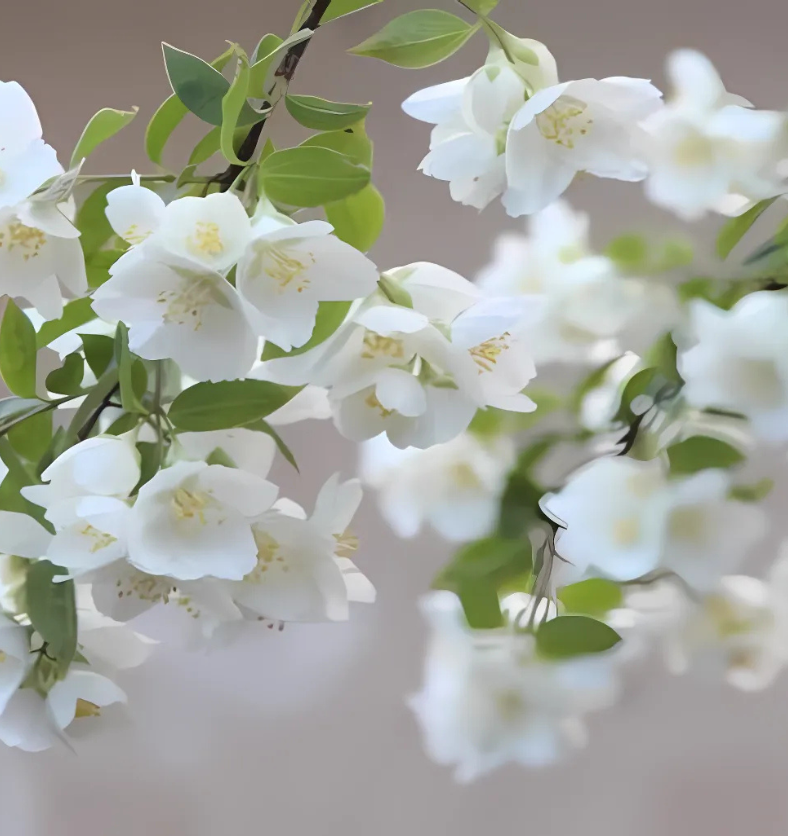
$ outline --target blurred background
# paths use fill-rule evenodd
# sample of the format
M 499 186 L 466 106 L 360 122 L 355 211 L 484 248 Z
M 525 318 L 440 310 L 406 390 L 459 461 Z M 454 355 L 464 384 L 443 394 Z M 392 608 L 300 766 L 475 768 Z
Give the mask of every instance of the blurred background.
M 349 624 L 289 626 L 281 634 L 265 630 L 209 655 L 165 648 L 120 680 L 131 698 L 126 717 L 107 711 L 100 726 L 83 725 L 76 756 L 63 750 L 35 756 L 0 748 L 0 833 L 16 836 L 208 836 L 258 832 L 278 836 L 406 836 L 519 832 L 540 836 L 576 833 L 612 836 L 683 836 L 689 834 L 784 836 L 788 822 L 788 678 L 763 694 L 743 695 L 696 675 L 674 680 L 654 660 L 633 670 L 622 703 L 592 720 L 590 745 L 570 762 L 540 773 L 509 767 L 465 788 L 454 784 L 450 772 L 427 761 L 404 698 L 419 687 L 425 633 L 416 602 L 450 549 L 434 537 L 400 542 L 387 530 L 367 495 L 356 528 L 362 542 L 358 563 L 379 589 L 377 606 L 357 606 Z M 133 4 L 107 0 L 30 0 L 4 6 L 0 42 L 0 79 L 20 81 L 38 105 L 47 138 L 65 161 L 88 118 L 102 106 L 142 109 L 135 123 L 92 157 L 87 171 L 125 173 L 131 164 L 147 171 L 141 140 L 148 117 L 169 92 L 160 54 L 161 39 L 209 59 L 223 51 L 225 37 L 251 49 L 266 30 L 286 34 L 301 0 L 134 0 Z M 416 89 L 467 74 L 483 61 L 486 46 L 481 36 L 451 60 L 425 71 L 405 71 L 343 52 L 398 14 L 425 4 L 425 0 L 386 0 L 381 5 L 325 27 L 314 40 L 291 89 L 341 101 L 375 101 L 367 126 L 376 144 L 375 181 L 387 200 L 388 226 L 372 255 L 383 269 L 416 260 L 435 260 L 471 277 L 486 260 L 496 232 L 517 226 L 496 203 L 482 214 L 450 202 L 446 185 L 421 176 L 415 169 L 427 149 L 428 127 L 404 117 L 398 104 Z M 768 108 L 788 106 L 785 40 L 788 7 L 769 0 L 722 4 L 715 0 L 554 0 L 530 3 L 502 0 L 495 18 L 514 33 L 543 40 L 558 58 L 561 77 L 648 76 L 662 87 L 664 55 L 674 47 L 696 47 L 714 58 L 729 88 Z M 356 451 L 329 426 L 310 422 L 283 431 L 302 467 L 301 479 L 282 464 L 274 475 L 284 494 L 310 505 L 323 478 L 336 470 L 353 476 Z M 637 186 L 607 181 L 578 183 L 568 195 L 577 206 L 593 211 L 593 230 L 600 243 L 617 233 L 646 227 L 675 228 L 676 222 L 646 204 Z M 299 138 L 285 121 L 273 127 L 282 144 Z M 785 491 L 770 498 L 776 520 Z M 433 6 L 458 11 L 449 0 L 434 0 Z

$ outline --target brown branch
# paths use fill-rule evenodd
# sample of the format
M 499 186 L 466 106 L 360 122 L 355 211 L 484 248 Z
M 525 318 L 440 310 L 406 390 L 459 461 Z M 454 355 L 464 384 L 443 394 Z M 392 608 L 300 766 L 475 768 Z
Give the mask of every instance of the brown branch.
M 302 58 L 311 40 L 310 37 L 293 45 L 287 50 L 275 72 L 275 77 L 285 79 L 287 83 L 291 81 Z M 252 126 L 240 146 L 237 155 L 243 161 L 249 161 L 255 152 L 270 112 Z M 332 0 L 316 0 L 311 11 L 299 30 L 317 30 Z M 224 172 L 216 176 L 215 181 L 221 184 L 221 191 L 227 191 L 244 169 L 243 165 L 231 164 Z M 263 102 L 262 108 L 271 107 L 271 102 Z

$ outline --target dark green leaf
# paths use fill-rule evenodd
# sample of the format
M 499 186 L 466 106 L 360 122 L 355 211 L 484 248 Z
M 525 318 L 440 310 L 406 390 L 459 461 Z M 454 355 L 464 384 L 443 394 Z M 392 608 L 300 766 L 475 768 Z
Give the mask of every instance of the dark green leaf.
M 163 446 L 157 442 L 138 442 L 136 446 L 140 456 L 140 479 L 133 492 L 135 495 L 139 489 L 154 477 L 161 467 L 163 455 Z
M 48 530 L 54 533 L 52 526 L 46 519 L 44 515 L 44 509 L 23 497 L 21 493 L 21 488 L 40 483 L 32 472 L 23 464 L 7 437 L 2 437 L 0 441 L 0 458 L 6 466 L 8 471 L 0 486 L 0 509 L 20 512 L 32 517 Z
M 400 67 L 411 68 L 424 68 L 435 64 L 447 58 L 459 49 L 475 31 L 467 22 L 452 14 L 440 10 L 426 9 L 409 12 L 391 21 L 377 33 L 349 51 L 353 54 L 377 58 Z
M 576 615 L 566 615 L 557 617 L 544 623 L 536 633 L 537 651 L 544 657 L 558 659 L 606 651 L 620 642 L 622 638 L 611 628 L 602 622 L 586 616 Z
M 124 413 L 107 428 L 106 434 L 111 435 L 120 435 L 136 428 L 141 420 L 141 415 L 134 413 Z
M 293 118 L 303 126 L 314 130 L 325 131 L 331 131 L 342 130 L 353 125 L 366 116 L 372 104 L 354 104 L 334 102 L 317 97 L 302 95 L 287 95 L 285 102 L 287 110 Z
M 34 398 L 36 394 L 36 359 L 37 351 L 35 327 L 13 300 L 8 299 L 0 330 L 0 375 L 10 391 L 23 398 Z
M 52 421 L 52 409 L 34 414 L 22 422 L 17 423 L 9 430 L 7 437 L 12 446 L 17 453 L 30 462 L 38 462 L 46 451 L 51 441 L 53 428 Z
M 84 373 L 84 359 L 80 353 L 72 353 L 66 357 L 61 367 L 50 372 L 46 379 L 46 387 L 51 392 L 66 395 L 74 395 L 80 391 Z
M 774 480 L 768 478 L 764 478 L 753 484 L 749 485 L 736 485 L 730 488 L 728 495 L 731 499 L 744 502 L 760 502 L 771 492 L 774 486 Z
M 729 220 L 722 228 L 717 239 L 717 254 L 722 259 L 726 259 L 732 250 L 757 220 L 774 202 L 778 197 L 774 197 L 758 202 L 743 214 Z
M 128 339 L 128 330 L 124 323 L 118 322 L 114 344 L 114 357 L 118 370 L 118 376 L 121 404 L 124 410 L 128 412 L 140 411 L 141 407 L 136 397 L 133 384 L 132 371 L 133 358 L 129 350 Z M 142 370 L 147 381 L 147 376 L 143 365 Z
M 61 318 L 43 323 L 36 336 L 37 348 L 43 348 L 62 335 L 96 318 L 91 306 L 91 299 L 87 297 L 71 301 L 65 305 Z
M 73 659 L 77 650 L 77 618 L 74 582 L 70 581 L 56 583 L 53 579 L 56 575 L 66 573 L 59 567 L 55 567 L 49 560 L 41 560 L 31 565 L 28 570 L 25 586 L 25 598 L 28 615 L 34 628 L 48 645 L 47 650 L 48 655 L 57 659 L 62 669 L 66 669 Z
M 482 583 L 464 588 L 458 593 L 467 622 L 474 629 L 494 629 L 503 626 L 504 621 L 497 589 L 492 585 Z
M 563 603 L 568 612 L 592 616 L 604 616 L 607 612 L 620 606 L 624 597 L 620 587 L 612 581 L 599 578 L 592 578 L 562 588 L 558 595 L 559 600 Z
M 4 435 L 14 425 L 39 412 L 46 411 L 54 408 L 56 404 L 42 401 L 37 399 L 25 399 L 14 396 L 0 399 L 0 436 Z
M 266 195 L 277 203 L 303 207 L 319 206 L 346 197 L 363 189 L 370 182 L 370 172 L 368 168 L 354 163 L 346 156 L 326 148 L 301 146 L 274 152 L 260 166 L 260 180 Z
M 366 253 L 373 246 L 382 232 L 385 218 L 385 204 L 382 196 L 374 185 L 370 184 L 359 192 L 340 201 L 327 204 L 325 210 L 327 219 L 333 226 L 337 237 L 359 250 Z
M 517 540 L 498 537 L 488 537 L 463 546 L 457 551 L 449 564 L 443 568 L 433 583 L 433 587 L 447 589 L 457 592 L 466 587 L 486 582 L 497 589 L 512 580 L 528 574 L 532 567 L 531 544 L 526 540 Z
M 131 111 L 122 111 L 110 108 L 104 108 L 96 113 L 87 124 L 74 149 L 71 159 L 71 167 L 78 165 L 83 159 L 88 157 L 97 146 L 116 134 L 132 121 L 138 112 L 138 108 L 134 107 Z
M 83 344 L 85 358 L 96 378 L 100 378 L 108 368 L 114 357 L 114 342 L 113 338 L 105 335 L 91 334 L 80 334 Z
M 667 453 L 670 464 L 671 475 L 688 475 L 704 469 L 715 468 L 727 468 L 738 464 L 744 460 L 745 456 L 738 450 L 729 444 L 716 438 L 697 435 L 667 447 Z
M 95 289 L 110 279 L 110 269 L 120 257 L 124 254 L 125 250 L 121 249 L 103 249 L 92 254 L 86 261 L 86 270 L 89 288 Z
M 168 413 L 169 418 L 178 429 L 185 431 L 206 431 L 244 426 L 268 415 L 280 408 L 300 391 L 300 387 L 288 387 L 269 382 L 250 379 L 215 383 L 202 382 L 190 387 L 175 398 Z

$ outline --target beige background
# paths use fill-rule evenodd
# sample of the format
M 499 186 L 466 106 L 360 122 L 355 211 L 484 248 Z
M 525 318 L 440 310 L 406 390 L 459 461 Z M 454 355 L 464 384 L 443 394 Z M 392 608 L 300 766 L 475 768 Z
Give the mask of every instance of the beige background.
M 765 694 L 745 697 L 698 677 L 672 680 L 654 665 L 635 672 L 622 705 L 593 721 L 591 745 L 568 765 L 540 773 L 509 768 L 464 789 L 425 758 L 403 697 L 418 686 L 424 635 L 415 600 L 448 550 L 433 537 L 402 544 L 386 532 L 368 497 L 358 526 L 363 544 L 360 561 L 380 591 L 377 607 L 358 607 L 349 625 L 289 627 L 283 634 L 265 633 L 209 657 L 164 648 L 150 663 L 123 678 L 131 699 L 129 718 L 90 730 L 75 756 L 60 751 L 36 756 L 0 749 L 0 834 L 19 836 L 145 836 L 259 833 L 281 836 L 419 836 L 429 834 L 523 833 L 536 836 L 576 833 L 653 836 L 693 834 L 783 836 L 788 824 L 788 692 L 784 681 Z M 148 170 L 140 147 L 144 122 L 167 93 L 158 44 L 163 39 L 208 58 L 222 51 L 224 38 L 240 40 L 249 50 L 262 32 L 287 30 L 298 0 L 74 0 L 4 3 L 0 33 L 0 78 L 20 80 L 37 102 L 48 139 L 66 159 L 86 119 L 101 106 L 141 106 L 138 122 L 90 161 L 92 171 Z M 495 205 L 482 214 L 450 203 L 445 187 L 416 173 L 429 131 L 400 113 L 399 102 L 415 89 L 469 72 L 484 56 L 481 38 L 448 63 L 424 72 L 404 71 L 342 53 L 395 14 L 420 5 L 414 0 L 388 0 L 379 8 L 327 26 L 311 46 L 293 89 L 337 99 L 376 101 L 368 127 L 377 144 L 375 179 L 389 203 L 389 225 L 374 254 L 381 266 L 431 258 L 471 275 L 485 259 L 495 231 L 513 225 Z M 768 107 L 787 105 L 785 38 L 788 8 L 775 0 L 721 3 L 717 0 L 545 0 L 526 4 L 503 0 L 498 19 L 516 32 L 546 41 L 557 56 L 563 77 L 639 74 L 662 82 L 663 55 L 674 46 L 696 46 L 716 58 L 732 88 Z M 300 483 L 283 467 L 279 471 L 287 493 L 309 501 L 321 480 L 336 468 L 352 473 L 355 453 L 329 427 L 307 424 L 286 433 L 306 474 Z M 637 187 L 609 182 L 577 186 L 574 202 L 594 210 L 599 238 L 665 218 L 644 204 Z M 289 127 L 276 126 L 284 142 Z

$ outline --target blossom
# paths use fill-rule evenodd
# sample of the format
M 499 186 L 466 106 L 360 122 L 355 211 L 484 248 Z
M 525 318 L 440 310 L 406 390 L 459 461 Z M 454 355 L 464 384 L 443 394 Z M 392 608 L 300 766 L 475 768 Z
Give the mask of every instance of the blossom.
M 201 432 L 191 432 L 179 433 L 176 438 L 176 449 L 178 458 L 189 461 L 207 461 L 213 453 L 218 450 L 228 457 L 236 467 L 253 474 L 263 479 L 267 477 L 272 466 L 276 450 L 276 444 L 271 436 L 261 432 L 244 428 Z
M 28 639 L 25 628 L 0 613 L 0 715 L 1 717 L 9 701 L 22 683 L 28 669 L 30 661 L 30 653 Z
M 93 298 L 93 308 L 100 317 L 111 320 L 122 320 L 128 324 L 130 349 L 145 360 L 168 359 L 174 359 L 185 373 L 198 380 L 222 380 L 243 377 L 255 362 L 258 342 L 245 315 L 244 306 L 234 287 L 219 273 L 194 261 L 188 261 L 173 255 L 164 260 L 154 259 L 147 253 L 125 262 L 123 258 L 113 266 L 111 278 L 96 291 Z
M 48 179 L 64 171 L 58 162 L 54 149 L 42 140 L 42 129 L 35 106 L 29 96 L 17 82 L 0 82 L 0 210 L 14 207 L 26 200 L 32 193 Z
M 137 568 L 152 575 L 165 575 L 182 580 L 192 580 L 206 576 L 239 580 L 257 565 L 257 549 L 250 521 L 270 507 L 278 492 L 274 485 L 250 473 L 220 465 L 209 465 L 203 462 L 180 462 L 159 472 L 139 490 L 128 526 L 128 561 Z
M 492 261 L 479 273 L 478 284 L 488 294 L 510 296 L 519 295 L 533 302 L 534 317 L 529 330 L 529 343 L 536 362 L 605 360 L 618 349 L 617 342 L 647 343 L 673 320 L 675 303 L 671 291 L 655 283 L 622 276 L 611 259 L 593 254 L 588 241 L 588 215 L 574 210 L 563 201 L 557 201 L 528 219 L 528 236 L 507 232 L 497 240 Z M 637 341 L 630 336 L 637 331 Z
M 515 458 L 514 444 L 505 437 L 485 439 L 466 431 L 449 442 L 434 445 L 424 450 L 414 448 L 398 449 L 382 435 L 368 441 L 361 446 L 360 472 L 362 479 L 378 491 L 378 505 L 385 519 L 400 537 L 414 537 L 427 522 L 445 539 L 460 542 L 484 537 L 493 530 L 499 513 L 499 501 Z
M 296 385 L 310 383 L 328 388 L 336 425 L 344 436 L 358 442 L 385 432 L 396 447 L 425 447 L 452 439 L 468 426 L 477 408 L 492 404 L 516 411 L 531 411 L 536 405 L 520 391 L 535 372 L 523 338 L 529 313 L 517 300 L 478 300 L 478 293 L 465 279 L 438 266 L 422 263 L 392 271 L 385 276 L 411 298 L 412 309 L 373 297 L 361 306 L 329 340 L 300 356 L 268 361 L 254 374 L 263 378 Z
M 451 592 L 436 592 L 425 598 L 423 608 L 431 629 L 423 689 L 409 701 L 420 725 L 428 754 L 438 763 L 455 766 L 455 777 L 466 782 L 511 761 L 534 768 L 553 762 L 585 740 L 582 716 L 611 704 L 618 690 L 611 654 L 560 661 L 541 660 L 535 653 L 533 635 L 512 633 L 511 626 L 500 630 L 473 631 L 466 625 L 459 601 Z
M 749 109 L 749 102 L 726 91 L 716 70 L 706 56 L 691 50 L 679 50 L 669 56 L 666 69 L 676 92 L 666 107 L 650 116 L 642 125 L 647 135 L 643 149 L 651 172 L 645 186 L 648 198 L 655 203 L 672 210 L 686 220 L 697 220 L 709 210 L 720 210 L 733 194 L 740 201 L 756 201 L 778 194 L 786 189 L 780 170 L 780 163 L 788 154 L 788 120 L 784 113 Z
M 375 600 L 375 589 L 348 556 L 357 548 L 358 540 L 348 529 L 361 500 L 361 488 L 357 479 L 342 483 L 335 474 L 328 480 L 319 493 L 312 516 L 308 519 L 301 508 L 293 503 L 280 501 L 273 509 L 257 518 L 252 526 L 257 547 L 256 566 L 242 581 L 232 584 L 231 594 L 236 603 L 259 617 L 276 621 L 335 621 L 348 619 L 348 601 L 371 602 Z
M 561 83 L 535 92 L 513 117 L 506 138 L 506 175 L 508 188 L 502 199 L 504 207 L 510 215 L 515 217 L 540 211 L 561 195 L 580 171 L 600 177 L 631 181 L 643 180 L 648 171 L 640 152 L 642 127 L 638 124 L 648 115 L 660 109 L 661 93 L 646 79 L 611 77 L 600 80 L 586 79 Z
M 249 315 L 257 333 L 286 350 L 300 346 L 307 342 L 313 331 L 319 303 L 325 301 L 345 301 L 367 296 L 375 290 L 379 274 L 373 262 L 357 250 L 331 234 L 334 227 L 323 221 L 308 221 L 300 224 L 291 223 L 261 230 L 251 242 L 239 263 L 236 277 L 238 292 L 250 306 Z
M 703 408 L 712 407 L 729 410 L 746 416 L 750 420 L 754 433 L 766 441 L 777 442 L 788 440 L 788 335 L 784 326 L 788 312 L 788 296 L 783 292 L 759 291 L 744 297 L 729 312 L 699 299 L 690 306 L 691 326 L 697 343 L 679 354 L 679 371 L 686 383 L 683 393 L 690 405 Z

